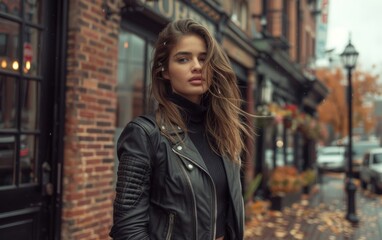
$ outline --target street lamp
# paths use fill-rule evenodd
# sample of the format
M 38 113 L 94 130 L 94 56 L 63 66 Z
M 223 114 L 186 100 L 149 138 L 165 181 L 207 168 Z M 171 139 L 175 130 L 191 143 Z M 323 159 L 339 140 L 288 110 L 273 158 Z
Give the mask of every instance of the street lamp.
M 350 38 L 348 43 L 343 52 L 340 56 L 345 68 L 347 69 L 348 87 L 347 99 L 348 101 L 348 120 L 349 118 L 348 130 L 349 134 L 348 139 L 348 149 L 347 153 L 348 159 L 348 168 L 346 185 L 347 197 L 347 210 L 346 219 L 352 223 L 358 223 L 358 218 L 356 214 L 355 197 L 356 187 L 353 181 L 353 166 L 352 157 L 353 153 L 352 148 L 352 71 L 356 64 L 357 58 L 359 54 L 355 49 L 351 42 Z
M 272 101 L 273 87 L 272 83 L 270 79 L 269 79 L 264 75 L 260 77 L 261 80 L 259 88 L 260 94 L 258 100 L 257 111 L 261 116 L 258 117 L 257 126 L 256 151 L 257 158 L 256 159 L 255 170 L 254 168 L 256 174 L 260 173 L 263 174 L 265 170 L 264 165 L 266 161 L 266 140 L 265 138 L 267 130 L 268 123 L 274 120 L 270 113 L 270 110 L 268 106 Z M 266 181 L 268 180 L 264 174 L 260 184 L 259 189 L 257 192 L 258 196 L 264 197 L 267 194 L 266 189 Z

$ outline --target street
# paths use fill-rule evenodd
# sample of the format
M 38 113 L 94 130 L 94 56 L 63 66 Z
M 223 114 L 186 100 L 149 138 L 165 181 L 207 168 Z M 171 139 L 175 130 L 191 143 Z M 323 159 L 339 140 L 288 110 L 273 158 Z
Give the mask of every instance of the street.
M 343 240 L 377 240 L 382 238 L 382 195 L 377 195 L 372 193 L 368 190 L 361 190 L 358 180 L 354 180 L 357 186 L 356 199 L 356 210 L 359 220 L 358 225 L 352 226 L 345 218 L 347 204 L 346 193 L 344 189 L 344 175 L 340 173 L 327 173 L 322 176 L 322 183 L 318 184 L 309 196 L 303 196 L 301 201 L 292 205 L 290 208 L 285 208 L 282 212 L 274 211 L 268 211 L 254 221 L 247 224 L 246 231 L 246 240 L 253 240 L 260 239 L 264 240 L 283 239 L 291 240 L 296 239 L 323 240 L 332 240 L 336 239 Z

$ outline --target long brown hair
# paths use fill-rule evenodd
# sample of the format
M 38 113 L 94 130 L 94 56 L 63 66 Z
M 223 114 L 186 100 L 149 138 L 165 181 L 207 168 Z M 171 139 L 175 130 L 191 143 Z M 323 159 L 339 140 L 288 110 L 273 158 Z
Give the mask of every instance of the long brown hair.
M 214 144 L 210 144 L 213 150 L 220 155 L 226 155 L 236 162 L 240 164 L 240 155 L 245 146 L 244 140 L 241 133 L 249 134 L 245 123 L 241 121 L 240 117 L 247 114 L 239 108 L 242 102 L 237 82 L 236 76 L 225 53 L 208 30 L 202 25 L 190 19 L 184 19 L 171 22 L 161 31 L 155 46 L 152 68 L 152 77 L 151 92 L 158 104 L 156 115 L 158 123 L 167 126 L 175 124 L 187 132 L 187 128 L 179 110 L 173 102 L 169 101 L 167 96 L 171 90 L 171 84 L 163 78 L 162 73 L 168 66 L 169 57 L 171 50 L 176 44 L 179 38 L 185 35 L 191 34 L 195 34 L 201 37 L 206 43 L 207 54 L 206 59 L 203 65 L 203 70 L 206 71 L 206 77 L 207 81 L 212 81 L 209 89 L 206 94 L 209 94 L 209 101 L 207 106 L 206 125 L 206 131 L 213 140 Z

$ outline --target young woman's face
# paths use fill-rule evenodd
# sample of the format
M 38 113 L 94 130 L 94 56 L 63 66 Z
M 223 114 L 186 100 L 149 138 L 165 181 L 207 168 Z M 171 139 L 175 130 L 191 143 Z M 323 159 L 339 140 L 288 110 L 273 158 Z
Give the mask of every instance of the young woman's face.
M 164 78 L 170 81 L 173 91 L 178 94 L 195 103 L 199 104 L 202 96 L 208 89 L 210 84 L 208 82 L 205 78 L 204 70 L 202 73 L 202 68 L 207 54 L 206 45 L 203 39 L 199 36 L 194 34 L 190 34 L 181 37 L 171 51 L 169 56 L 168 69 L 163 72 Z

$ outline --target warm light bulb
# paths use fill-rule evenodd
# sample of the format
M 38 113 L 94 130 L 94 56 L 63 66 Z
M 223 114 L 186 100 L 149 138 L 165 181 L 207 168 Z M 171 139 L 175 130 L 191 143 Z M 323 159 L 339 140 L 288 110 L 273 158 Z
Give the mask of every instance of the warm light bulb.
M 278 140 L 276 141 L 276 145 L 278 148 L 282 148 L 283 146 L 283 141 L 282 140 Z
M 12 64 L 12 68 L 15 70 L 18 70 L 19 68 L 19 63 L 16 61 L 15 60 Z
M 26 69 L 29 70 L 30 70 L 31 66 L 31 65 L 30 61 L 26 61 Z
M 2 68 L 6 68 L 7 66 L 7 61 L 6 60 L 2 60 L 1 62 L 1 66 Z
M 124 48 L 128 48 L 129 45 L 127 41 L 125 41 L 124 44 Z

